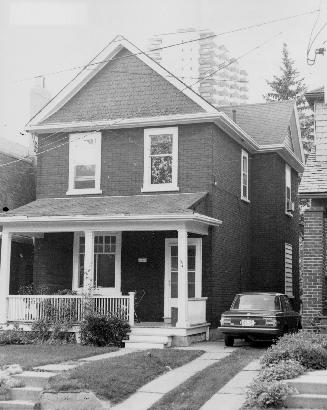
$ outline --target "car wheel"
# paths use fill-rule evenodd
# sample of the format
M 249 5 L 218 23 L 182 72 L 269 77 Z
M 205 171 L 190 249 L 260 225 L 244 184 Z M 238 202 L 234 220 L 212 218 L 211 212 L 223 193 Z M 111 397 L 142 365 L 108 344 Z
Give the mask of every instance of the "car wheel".
M 227 335 L 224 336 L 225 346 L 230 347 L 232 347 L 234 344 L 234 337 Z

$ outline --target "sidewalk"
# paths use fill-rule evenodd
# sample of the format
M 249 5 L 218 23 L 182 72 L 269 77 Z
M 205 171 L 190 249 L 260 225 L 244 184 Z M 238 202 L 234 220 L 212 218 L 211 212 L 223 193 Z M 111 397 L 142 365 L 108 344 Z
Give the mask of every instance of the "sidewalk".
M 259 363 L 260 359 L 257 359 L 248 364 L 242 371 L 237 374 L 225 385 L 202 406 L 200 410 L 215 410 L 219 409 L 238 410 L 241 408 L 245 401 L 246 395 L 246 391 L 247 387 L 258 374 L 260 367 Z
M 206 352 L 201 356 L 185 365 L 170 371 L 166 373 L 147 384 L 143 386 L 135 393 L 123 402 L 113 407 L 116 410 L 146 410 L 163 397 L 163 395 L 174 389 L 198 372 L 204 369 L 231 354 L 236 349 L 232 348 L 225 348 L 222 342 L 206 342 L 202 343 L 198 343 L 188 347 L 178 348 L 184 350 L 203 350 Z

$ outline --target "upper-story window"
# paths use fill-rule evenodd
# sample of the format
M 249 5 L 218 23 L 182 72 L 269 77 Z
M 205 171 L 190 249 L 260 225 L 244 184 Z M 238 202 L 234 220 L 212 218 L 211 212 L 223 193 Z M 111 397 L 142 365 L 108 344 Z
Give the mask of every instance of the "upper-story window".
M 287 163 L 285 166 L 285 211 L 287 214 L 291 214 L 293 205 L 292 203 L 291 192 L 291 169 L 289 165 Z
M 69 135 L 69 185 L 67 194 L 88 194 L 101 193 L 100 187 L 101 165 L 101 133 L 97 132 L 91 132 L 89 133 L 75 133 Z
M 141 192 L 152 191 L 173 191 L 178 190 L 177 182 L 178 176 L 178 127 L 169 127 L 165 128 L 144 129 L 144 184 Z
M 248 201 L 249 199 L 249 188 L 248 183 L 249 177 L 248 154 L 246 151 L 242 150 L 241 159 L 241 198 L 244 200 Z

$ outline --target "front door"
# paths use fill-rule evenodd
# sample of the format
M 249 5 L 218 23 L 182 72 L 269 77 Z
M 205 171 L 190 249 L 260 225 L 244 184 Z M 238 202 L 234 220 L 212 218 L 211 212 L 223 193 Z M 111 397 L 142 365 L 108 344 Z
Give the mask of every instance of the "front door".
M 165 264 L 165 301 L 164 312 L 165 318 L 171 318 L 173 309 L 171 308 L 178 308 L 178 250 L 177 239 L 166 239 Z M 201 297 L 202 287 L 202 239 L 198 238 L 188 238 L 188 299 Z

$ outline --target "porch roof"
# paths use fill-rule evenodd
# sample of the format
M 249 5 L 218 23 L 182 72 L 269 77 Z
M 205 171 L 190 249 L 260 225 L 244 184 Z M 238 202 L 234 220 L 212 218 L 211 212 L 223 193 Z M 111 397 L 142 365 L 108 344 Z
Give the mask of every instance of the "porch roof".
M 118 196 L 76 197 L 54 198 L 42 198 L 5 213 L 2 213 L 0 219 L 2 223 L 15 217 L 23 217 L 23 218 L 63 216 L 63 217 L 90 216 L 126 216 L 186 214 L 194 214 L 196 205 L 206 197 L 207 192 L 198 192 L 196 193 L 185 193 L 146 195 Z

